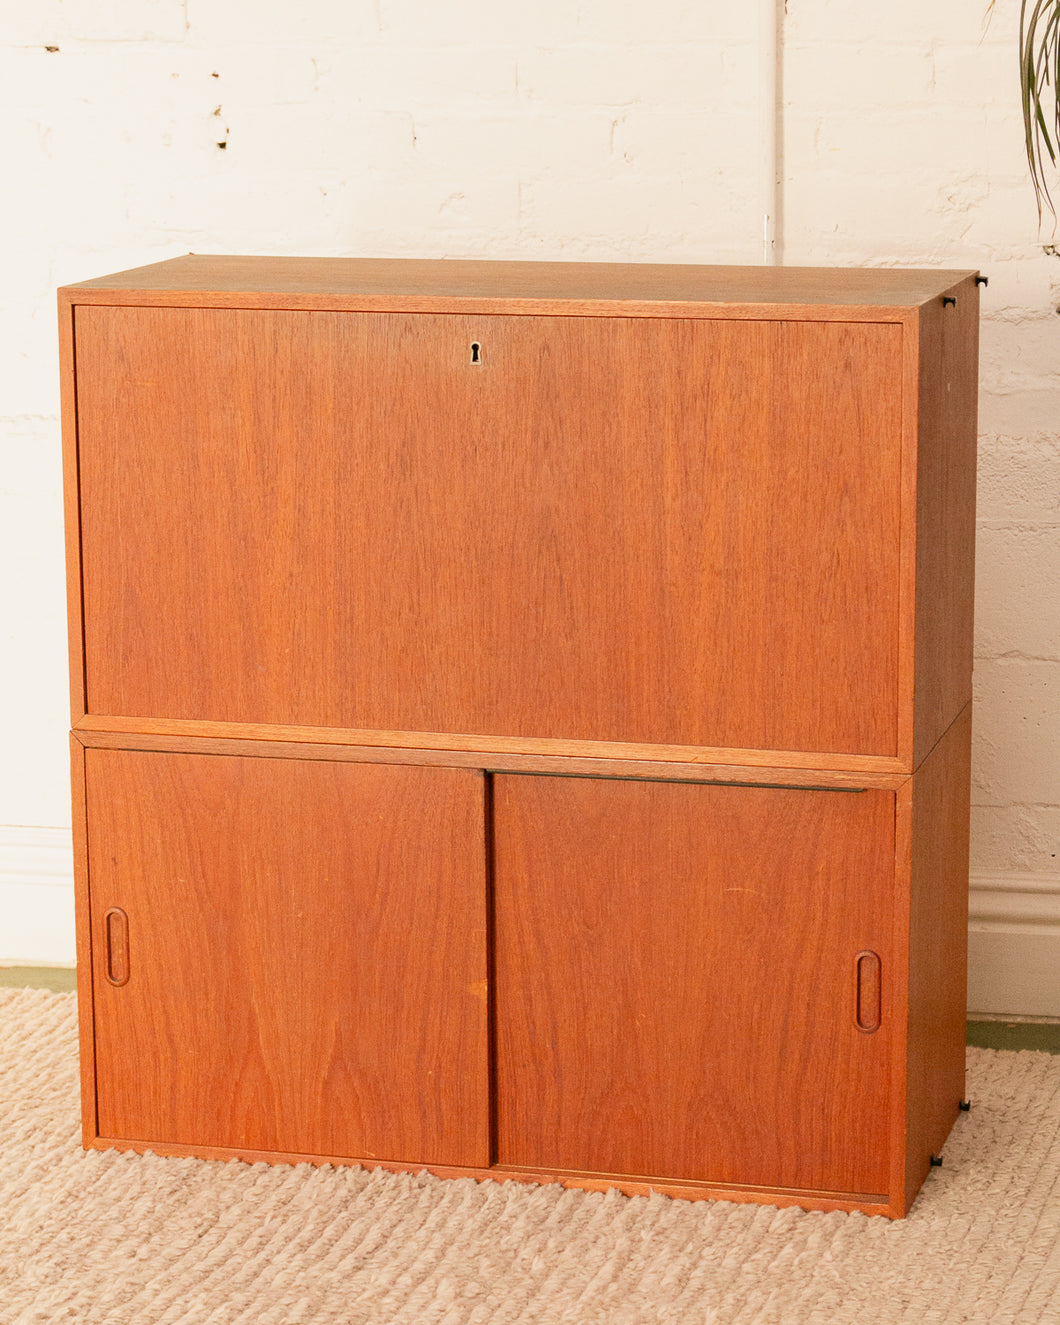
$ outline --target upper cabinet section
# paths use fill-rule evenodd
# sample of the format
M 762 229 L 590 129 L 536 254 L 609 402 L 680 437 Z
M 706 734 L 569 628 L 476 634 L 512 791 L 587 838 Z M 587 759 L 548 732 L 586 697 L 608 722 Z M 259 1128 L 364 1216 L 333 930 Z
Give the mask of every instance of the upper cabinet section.
M 99 716 L 335 728 L 392 744 L 396 734 L 439 733 L 536 745 L 548 741 L 824 755 L 913 766 L 914 679 L 932 696 L 914 735 L 928 749 L 967 699 L 962 657 L 970 624 L 968 454 L 974 483 L 975 285 L 970 273 L 793 273 L 713 268 L 722 298 L 702 300 L 710 269 L 571 267 L 565 303 L 555 265 L 507 264 L 351 263 L 330 301 L 307 276 L 299 295 L 291 261 L 199 259 L 237 265 L 228 300 L 192 258 L 64 291 L 76 384 L 67 376 L 67 440 L 75 417 L 83 619 L 85 712 Z M 381 268 L 404 274 L 387 294 Z M 805 303 L 831 287 L 833 303 Z M 933 544 L 917 543 L 918 518 Z

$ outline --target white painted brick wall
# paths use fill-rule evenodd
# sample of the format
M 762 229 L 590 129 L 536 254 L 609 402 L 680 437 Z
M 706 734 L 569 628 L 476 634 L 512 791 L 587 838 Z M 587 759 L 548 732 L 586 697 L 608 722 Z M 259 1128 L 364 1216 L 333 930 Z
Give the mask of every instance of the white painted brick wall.
M 0 298 L 0 611 L 3 757 L 0 761 L 0 824 L 58 826 L 68 823 L 61 560 L 59 552 L 54 286 L 190 251 L 758 262 L 761 242 L 755 7 L 716 0 L 542 0 L 537 3 L 393 0 L 3 0 L 0 16 L 4 277 Z M 789 263 L 979 266 L 991 277 L 983 298 L 977 686 L 973 863 L 979 870 L 1055 874 L 1060 814 L 1060 316 L 1060 259 L 1043 255 L 1022 150 L 1015 49 L 1019 0 L 998 0 L 987 24 L 987 0 L 897 0 L 883 7 L 840 0 L 788 0 L 783 41 L 781 256 Z

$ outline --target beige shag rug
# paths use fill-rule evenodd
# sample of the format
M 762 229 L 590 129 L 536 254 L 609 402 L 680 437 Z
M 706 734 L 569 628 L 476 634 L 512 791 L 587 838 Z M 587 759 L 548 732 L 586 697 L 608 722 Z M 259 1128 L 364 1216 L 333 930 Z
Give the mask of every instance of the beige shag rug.
M 916 1324 L 1057 1325 L 1060 1320 L 1060 1056 L 969 1050 L 971 1113 L 962 1117 L 908 1220 L 896 1222 L 856 1215 L 600 1194 L 344 1169 L 256 1165 L 81 1151 L 79 1141 L 74 997 L 35 990 L 1 990 L 0 995 L 0 1322 L 12 1325 L 430 1325 L 866 1325 Z

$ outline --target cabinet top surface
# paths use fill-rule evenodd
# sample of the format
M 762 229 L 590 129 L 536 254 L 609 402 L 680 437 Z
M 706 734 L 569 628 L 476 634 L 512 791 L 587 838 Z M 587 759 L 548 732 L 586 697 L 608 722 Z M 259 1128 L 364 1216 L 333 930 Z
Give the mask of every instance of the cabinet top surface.
M 484 301 L 590 305 L 596 303 L 803 306 L 874 309 L 912 309 L 940 296 L 977 273 L 967 270 L 666 265 L 639 263 L 594 263 L 191 255 L 70 285 L 63 292 L 75 301 L 122 303 L 123 293 L 139 304 L 147 300 L 187 304 L 197 297 L 221 303 L 225 295 L 239 296 L 239 303 L 274 295 L 280 302 L 324 299 L 365 300 L 382 306 L 388 300 Z

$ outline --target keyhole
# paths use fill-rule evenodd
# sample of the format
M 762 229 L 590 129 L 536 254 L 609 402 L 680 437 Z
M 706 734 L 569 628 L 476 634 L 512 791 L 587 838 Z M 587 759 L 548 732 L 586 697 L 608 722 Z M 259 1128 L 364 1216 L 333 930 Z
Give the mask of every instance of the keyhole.
M 472 342 L 470 347 L 471 351 L 471 364 L 480 364 L 481 360 L 480 352 L 481 348 L 479 342 Z

